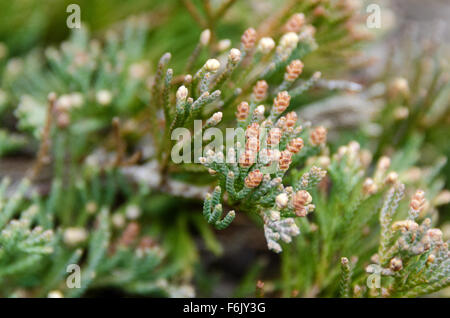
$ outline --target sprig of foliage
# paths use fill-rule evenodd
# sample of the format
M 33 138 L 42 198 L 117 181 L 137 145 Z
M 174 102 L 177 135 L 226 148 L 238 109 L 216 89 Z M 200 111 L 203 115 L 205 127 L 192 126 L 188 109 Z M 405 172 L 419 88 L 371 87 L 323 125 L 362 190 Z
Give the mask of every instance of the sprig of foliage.
M 406 169 L 398 173 L 391 170 L 391 160 L 385 156 L 379 159 L 373 172 L 369 174 L 371 155 L 367 150 L 360 150 L 357 142 L 352 142 L 348 145 L 341 147 L 333 157 L 321 156 L 309 159 L 309 165 L 320 165 L 328 170 L 327 176 L 319 185 L 319 189 L 311 192 L 317 211 L 311 218 L 299 220 L 299 228 L 303 232 L 282 255 L 282 279 L 284 295 L 361 297 L 378 296 L 395 297 L 425 294 L 431 290 L 419 286 L 419 282 L 436 282 L 436 291 L 445 287 L 448 268 L 448 262 L 443 255 L 442 263 L 436 262 L 436 276 L 432 278 L 427 271 L 415 270 L 411 272 L 405 267 L 400 279 L 400 270 L 389 272 L 390 261 L 396 264 L 403 260 L 415 268 L 419 266 L 419 259 L 426 259 L 425 254 L 433 254 L 446 255 L 447 244 L 438 239 L 440 230 L 434 228 L 430 233 L 437 233 L 436 242 L 423 249 L 416 249 L 417 253 L 413 255 L 409 250 L 424 243 L 427 239 L 426 233 L 430 227 L 432 221 L 425 215 L 436 216 L 435 209 L 431 203 L 443 185 L 441 180 L 435 176 L 429 179 L 423 174 L 422 180 L 428 180 L 420 185 L 426 188 L 429 201 L 425 204 L 424 191 L 419 191 L 414 195 L 406 214 L 402 198 L 406 190 L 400 180 L 408 181 L 410 171 Z M 399 234 L 402 224 L 415 224 L 415 218 L 426 219 L 427 228 L 414 227 L 414 233 L 408 232 L 408 239 Z M 381 287 L 371 280 L 381 278 Z M 368 274 L 363 270 L 368 262 L 376 263 L 366 268 Z M 337 262 L 343 255 L 342 263 Z M 302 172 L 297 172 L 299 179 Z M 370 285 L 373 289 L 367 287 L 366 283 Z

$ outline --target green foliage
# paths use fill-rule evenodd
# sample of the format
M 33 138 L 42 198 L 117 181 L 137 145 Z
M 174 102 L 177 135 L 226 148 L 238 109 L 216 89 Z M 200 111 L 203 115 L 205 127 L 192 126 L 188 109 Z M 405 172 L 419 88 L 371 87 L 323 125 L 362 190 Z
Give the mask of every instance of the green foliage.
M 54 251 L 54 232 L 50 229 L 46 229 L 39 225 L 34 226 L 34 222 L 39 211 L 38 205 L 34 204 L 28 205 L 27 209 L 22 209 L 25 194 L 29 188 L 29 181 L 25 180 L 19 185 L 17 190 L 12 194 L 7 194 L 9 183 L 9 179 L 3 179 L 0 186 L 0 227 L 1 231 L 0 238 L 0 257 L 1 261 L 0 280 L 4 284 L 13 283 L 15 278 L 21 280 L 35 270 L 46 257 Z M 6 200 L 7 196 L 11 198 Z M 17 218 L 14 217 L 18 214 Z
M 300 225 L 303 235 L 298 237 L 292 246 L 282 254 L 282 290 L 285 295 L 291 295 L 293 291 L 303 296 L 339 296 L 346 297 L 377 296 L 412 297 L 445 287 L 447 283 L 448 274 L 448 245 L 442 241 L 442 233 L 437 229 L 429 230 L 432 219 L 427 219 L 421 228 L 413 220 L 417 218 L 424 219 L 427 214 L 435 219 L 436 211 L 432 205 L 426 206 L 423 194 L 413 196 L 411 203 L 416 209 L 410 208 L 409 213 L 405 213 L 402 198 L 405 193 L 405 187 L 399 180 L 408 180 L 408 172 L 398 173 L 389 170 L 390 160 L 385 156 L 379 160 L 371 177 L 369 177 L 370 152 L 359 150 L 359 144 L 353 142 L 342 148 L 330 159 L 326 157 L 319 157 L 310 161 L 328 165 L 328 178 L 321 184 L 319 191 L 312 192 L 317 211 L 310 220 L 302 219 Z M 434 264 L 437 276 L 431 276 L 429 271 L 409 271 L 410 267 L 406 267 L 394 274 L 384 267 L 396 257 L 415 268 L 419 266 L 418 259 L 427 258 L 421 255 L 438 254 L 442 257 Z M 375 261 L 377 265 L 366 268 L 369 273 L 396 277 L 395 282 L 382 278 L 382 286 L 369 285 L 372 289 L 365 286 L 370 282 L 363 268 L 370 260 Z M 442 187 L 441 179 L 434 177 L 430 178 L 425 177 L 421 180 L 428 180 L 427 184 L 422 184 L 427 190 L 427 198 L 431 203 L 436 193 L 436 187 Z M 425 248 L 415 248 L 416 254 L 407 252 L 415 246 L 423 245 L 434 232 L 438 234 Z M 403 228 L 404 223 L 414 225 L 414 235 Z M 428 283 L 436 287 L 428 289 L 419 286 Z M 403 233 L 399 238 L 398 231 L 401 227 Z M 409 221 L 396 221 L 407 217 Z M 339 262 L 339 257 L 348 256 Z M 421 204 L 413 203 L 415 199 Z
M 116 189 L 117 178 L 111 172 L 107 178 L 106 193 L 102 194 L 103 182 L 98 175 L 92 176 L 89 186 L 84 179 L 73 185 L 62 185 L 60 181 L 55 181 L 46 201 L 35 195 L 31 201 L 24 196 L 30 188 L 29 180 L 22 182 L 7 201 L 6 196 L 7 191 L 14 191 L 9 188 L 7 178 L 2 183 L 1 189 L 2 197 L 2 212 L 0 245 L 1 249 L 1 280 L 11 286 L 2 290 L 3 296 L 19 292 L 20 287 L 29 296 L 45 296 L 54 289 L 68 297 L 82 296 L 90 289 L 116 287 L 131 294 L 149 294 L 166 296 L 189 295 L 193 293 L 188 286 L 171 285 L 168 281 L 178 271 L 165 266 L 165 254 L 160 246 L 151 237 L 139 234 L 139 226 L 134 220 L 127 223 L 126 217 L 119 207 L 115 213 L 109 212 Z M 73 269 L 73 263 L 81 267 L 80 288 L 74 288 L 70 284 L 74 278 L 70 274 Z M 138 217 L 128 212 L 132 218 Z
M 448 244 L 442 231 L 431 227 L 440 225 L 438 207 L 450 201 L 445 186 L 446 145 L 449 91 L 447 66 L 428 51 L 405 62 L 403 78 L 393 79 L 390 66 L 380 79 L 387 87 L 384 93 L 376 96 L 364 91 L 361 97 L 382 104 L 368 128 L 378 127 L 379 135 L 364 127 L 345 131 L 351 140 L 359 139 L 372 148 L 376 165 L 371 165 L 371 154 L 354 142 L 339 148 L 334 138 L 327 142 L 327 128 L 304 120 L 296 111 L 332 95 L 363 90 L 363 86 L 344 79 L 358 63 L 362 44 L 372 36 L 361 26 L 362 16 L 355 1 L 174 1 L 80 1 L 83 28 L 72 30 L 66 40 L 65 15 L 66 0 L 45 8 L 33 0 L 22 0 L 0 5 L 5 13 L 0 26 L 0 143 L 0 295 L 8 297 L 78 297 L 96 295 L 113 290 L 128 296 L 194 297 L 194 285 L 199 292 L 213 292 L 222 273 L 211 273 L 210 261 L 230 252 L 227 239 L 249 237 L 239 232 L 239 224 L 247 218 L 265 230 L 257 231 L 275 255 L 251 238 L 258 253 L 281 261 L 280 267 L 270 265 L 263 256 L 250 266 L 235 294 L 242 297 L 253 293 L 256 279 L 268 276 L 268 281 L 256 283 L 256 295 L 342 297 L 414 297 L 433 293 L 449 285 Z M 35 162 L 8 172 L 2 160 L 28 159 L 36 154 Z M 415 193 L 408 205 L 403 198 L 413 188 L 425 189 Z M 80 288 L 73 288 L 80 269 Z M 12 174 L 12 184 L 2 176 Z M 140 15 L 119 22 L 132 13 Z M 329 148 L 339 150 L 331 157 Z

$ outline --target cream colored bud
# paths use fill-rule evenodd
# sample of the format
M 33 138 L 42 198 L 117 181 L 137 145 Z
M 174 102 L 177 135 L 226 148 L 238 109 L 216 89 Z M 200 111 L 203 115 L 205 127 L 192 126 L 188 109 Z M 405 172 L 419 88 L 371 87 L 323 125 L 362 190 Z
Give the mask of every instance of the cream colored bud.
M 110 91 L 106 90 L 101 90 L 97 92 L 96 97 L 96 101 L 101 105 L 106 106 L 110 104 L 112 100 L 112 95 Z
M 396 257 L 390 260 L 390 269 L 396 272 L 401 270 L 403 268 L 403 264 L 401 259 Z
M 240 60 L 241 58 L 241 54 L 240 50 L 236 49 L 237 48 L 232 48 L 230 51 L 229 55 L 229 59 L 233 64 L 237 64 Z
M 402 221 L 397 221 L 393 223 L 392 228 L 393 231 L 401 230 L 402 232 L 409 231 L 416 231 L 419 227 L 419 225 L 415 222 L 411 220 L 400 220 Z
M 54 92 L 50 92 L 47 97 L 48 100 L 52 102 L 56 101 L 57 97 L 56 93 Z
M 216 59 L 209 59 L 205 64 L 205 69 L 210 72 L 216 72 L 220 67 L 220 62 Z
M 183 85 L 179 87 L 176 93 L 176 97 L 178 101 L 185 101 L 188 95 L 188 89 Z
M 117 228 L 122 228 L 125 224 L 125 218 L 122 213 L 114 213 L 112 216 L 112 224 Z
M 393 115 L 396 120 L 401 120 L 407 118 L 409 115 L 409 109 L 406 107 L 400 107 L 396 109 L 395 110 Z
M 192 82 L 192 78 L 193 79 L 191 74 L 186 74 L 188 75 L 185 75 L 184 79 L 184 83 L 186 84 L 190 84 Z
M 70 109 L 73 105 L 72 104 L 72 100 L 70 96 L 71 95 L 63 95 L 58 98 L 56 103 L 56 107 L 58 111 L 66 111 Z
M 387 176 L 385 180 L 385 183 L 388 184 L 395 184 L 397 182 L 398 178 L 398 174 L 395 172 L 390 172 Z
M 269 37 L 262 37 L 258 44 L 258 49 L 261 53 L 266 54 L 273 50 L 274 46 L 275 48 L 275 43 L 273 39 Z
M 380 158 L 377 165 L 378 169 L 382 170 L 384 171 L 388 169 L 391 163 L 391 162 L 390 158 L 384 156 Z
M 217 46 L 217 47 L 219 51 L 223 51 L 227 50 L 230 46 L 231 44 L 231 40 L 229 39 L 222 39 L 224 40 L 220 40 Z
M 359 153 L 359 159 L 363 167 L 368 167 L 370 164 L 372 160 L 372 155 L 370 151 L 366 149 L 362 149 Z
M 217 112 L 213 114 L 211 118 L 212 118 L 212 119 L 215 123 L 219 123 L 221 121 L 223 117 L 223 113 L 221 112 Z
M 314 72 L 312 78 L 315 80 L 317 80 L 321 78 L 322 74 L 320 71 L 316 71 L 315 74 Z
M 405 78 L 399 77 L 393 80 L 390 85 L 389 90 L 389 91 L 392 96 L 396 96 L 401 95 L 405 97 L 409 95 L 409 86 L 408 82 Z
M 140 207 L 134 204 L 131 204 L 126 207 L 125 214 L 128 219 L 133 220 L 137 219 L 141 215 L 141 211 Z
M 209 42 L 211 37 L 211 31 L 208 29 L 206 29 L 201 33 L 200 38 L 200 43 L 204 46 L 208 45 Z
M 373 194 L 377 191 L 377 187 L 373 179 L 369 178 L 368 178 L 364 181 L 363 186 L 363 192 L 368 195 Z
M 76 245 L 83 242 L 87 239 L 88 235 L 87 231 L 83 228 L 79 227 L 72 227 L 65 229 L 63 236 L 64 242 L 68 245 Z
M 281 209 L 285 208 L 287 206 L 289 199 L 286 193 L 282 193 L 278 195 L 277 194 L 276 201 L 275 199 L 277 207 Z
M 86 205 L 86 211 L 90 214 L 92 214 L 96 212 L 98 207 L 98 206 L 95 201 L 89 201 Z
M 64 298 L 64 296 L 61 291 L 57 290 L 54 290 L 49 292 L 47 297 L 50 298 Z
M 299 40 L 299 38 L 297 34 L 293 32 L 289 32 L 285 34 L 284 34 L 280 40 L 280 45 L 285 48 L 295 48 Z
M 259 105 L 255 110 L 255 114 L 259 116 L 262 115 L 264 115 L 265 109 L 264 105 Z

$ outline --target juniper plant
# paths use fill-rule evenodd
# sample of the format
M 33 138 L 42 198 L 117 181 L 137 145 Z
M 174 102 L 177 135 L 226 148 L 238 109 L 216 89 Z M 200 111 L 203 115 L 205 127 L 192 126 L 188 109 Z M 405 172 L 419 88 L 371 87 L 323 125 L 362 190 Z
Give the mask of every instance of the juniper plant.
M 437 290 L 446 286 L 448 266 L 445 255 L 441 263 L 436 263 L 436 277 L 427 276 L 426 270 L 403 271 L 400 278 L 400 270 L 388 272 L 390 261 L 398 265 L 400 258 L 414 268 L 420 264 L 421 255 L 437 253 L 447 255 L 446 246 L 441 237 L 425 248 L 418 247 L 415 255 L 407 251 L 415 246 L 421 246 L 427 239 L 425 235 L 432 223 L 437 221 L 437 214 L 432 202 L 438 202 L 432 198 L 439 196 L 443 181 L 431 170 L 422 173 L 422 187 L 425 187 L 429 200 L 426 204 L 424 191 L 417 191 L 411 200 L 409 213 L 404 213 L 404 204 L 402 200 L 406 190 L 402 180 L 416 186 L 409 179 L 408 169 L 398 173 L 392 169 L 398 160 L 405 162 L 407 154 L 399 154 L 391 160 L 386 157 L 380 158 L 376 164 L 373 173 L 369 173 L 371 154 L 366 150 L 361 150 L 358 143 L 352 141 L 349 145 L 341 147 L 331 158 L 324 155 L 310 158 L 309 165 L 318 164 L 328 171 L 327 175 L 319 185 L 318 189 L 311 191 L 317 212 L 312 217 L 299 219 L 299 228 L 303 232 L 282 255 L 282 281 L 284 295 L 357 297 L 381 295 L 395 297 L 416 296 L 430 292 L 432 288 L 419 287 L 419 281 L 423 284 L 431 283 Z M 400 231 L 404 224 L 416 224 L 416 219 L 427 220 L 419 231 L 418 224 L 414 229 L 417 233 L 406 236 L 407 230 Z M 364 268 L 371 260 L 376 264 L 367 267 L 369 274 L 365 275 Z M 301 175 L 301 171 L 295 172 L 297 180 Z M 385 279 L 383 275 L 392 276 L 393 280 Z M 441 233 L 437 228 L 429 233 Z
M 187 285 L 173 285 L 168 280 L 180 270 L 165 266 L 165 253 L 155 239 L 148 235 L 140 235 L 141 230 L 137 220 L 139 216 L 139 207 L 131 200 L 126 205 L 115 210 L 111 209 L 116 191 L 120 191 L 117 176 L 110 170 L 104 189 L 101 180 L 96 173 L 88 183 L 89 178 L 79 179 L 76 183 L 64 189 L 61 180 L 55 179 L 47 200 L 43 200 L 36 192 L 31 190 L 29 181 L 25 180 L 18 185 L 9 185 L 8 179 L 3 179 L 1 186 L 1 203 L 2 211 L 0 243 L 1 266 L 0 279 L 5 285 L 1 292 L 2 296 L 31 296 L 72 297 L 81 296 L 92 289 L 116 287 L 131 294 L 149 294 L 171 296 L 191 296 L 194 290 Z M 79 266 L 81 277 L 65 276 L 75 270 L 75 266 Z M 135 196 L 134 201 L 146 194 L 145 187 Z
M 448 285 L 448 247 L 439 229 L 430 227 L 438 222 L 437 204 L 449 201 L 439 174 L 444 161 L 428 154 L 434 167 L 416 167 L 421 141 L 414 132 L 423 130 L 428 140 L 434 125 L 442 127 L 446 109 L 447 81 L 441 70 L 434 70 L 424 95 L 418 90 L 422 68 L 418 67 L 413 81 L 394 80 L 386 92 L 380 125 L 384 128 L 375 150 L 376 165 L 371 165 L 371 154 L 352 141 L 331 156 L 326 144 L 328 127 L 312 125 L 295 111 L 340 90 L 362 91 L 362 85 L 333 78 L 359 61 L 359 44 L 371 36 L 360 27 L 362 19 L 355 1 L 288 1 L 271 3 L 271 15 L 257 26 L 221 39 L 223 22 L 240 25 L 252 18 L 244 9 L 247 3 L 231 1 L 202 1 L 202 8 L 187 0 L 182 11 L 178 2 L 166 4 L 175 27 L 148 30 L 165 19 L 147 17 L 135 18 L 111 28 L 116 31 L 90 34 L 84 26 L 58 47 L 6 60 L 6 48 L 0 45 L 0 118 L 6 125 L 0 131 L 0 155 L 36 152 L 36 162 L 26 169 L 24 181 L 9 186 L 5 178 L 0 187 L 0 295 L 5 296 L 83 297 L 111 287 L 129 295 L 193 296 L 192 279 L 199 268 L 199 245 L 218 255 L 223 251 L 212 230 L 229 228 L 238 213 L 246 212 L 263 225 L 267 248 L 281 254 L 281 277 L 275 285 L 258 281 L 257 295 L 271 294 L 271 285 L 277 295 L 364 297 L 369 296 L 413 297 L 434 292 Z M 70 265 L 81 266 L 81 288 L 70 288 L 65 272 Z M 398 114 L 405 116 L 404 103 L 408 109 L 405 124 L 395 133 L 386 126 Z M 414 194 L 406 210 L 403 196 L 412 188 L 425 189 Z M 391 144 L 398 148 L 391 160 L 383 155 L 389 153 Z M 187 14 L 193 17 L 202 30 L 193 28 Z M 200 211 L 198 198 L 203 200 L 203 221 Z M 183 39 L 171 35 L 183 30 Z M 11 173 L 1 165 L 0 174 Z M 231 20 L 221 21 L 227 11 Z M 159 60 L 147 61 L 158 54 Z M 173 45 L 169 53 L 160 54 Z

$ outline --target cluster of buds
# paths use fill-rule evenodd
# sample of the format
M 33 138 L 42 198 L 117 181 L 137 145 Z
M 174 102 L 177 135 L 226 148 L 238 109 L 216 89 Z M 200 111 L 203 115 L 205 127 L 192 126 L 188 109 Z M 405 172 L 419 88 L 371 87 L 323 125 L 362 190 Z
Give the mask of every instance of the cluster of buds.
M 300 32 L 305 23 L 305 15 L 302 13 L 297 13 L 293 15 L 289 18 L 289 19 L 284 26 L 284 31 L 287 32 L 293 32 L 297 33 Z
M 293 187 L 287 187 L 276 197 L 275 202 L 276 208 L 282 210 L 286 208 L 293 210 L 297 216 L 302 217 L 306 216 L 310 212 L 314 211 L 314 206 L 311 204 L 312 198 L 310 194 L 305 190 L 299 190 L 293 194 Z
M 279 144 L 282 136 L 282 132 L 280 128 L 276 127 L 273 128 L 268 131 L 267 145 L 270 146 L 275 146 Z
M 247 139 L 245 147 L 245 151 L 247 152 L 251 152 L 256 157 L 259 151 L 260 144 L 259 143 L 259 137 L 257 136 L 248 136 Z
M 409 215 L 410 219 L 413 219 L 417 218 L 424 208 L 426 203 L 425 195 L 424 191 L 418 189 L 411 199 L 410 204 L 410 208 Z
M 240 62 L 241 58 L 241 54 L 240 50 L 236 49 L 237 48 L 232 48 L 229 53 L 228 57 L 229 61 L 233 64 L 238 64 Z
M 294 154 L 298 153 L 303 147 L 304 145 L 303 139 L 300 137 L 296 138 L 295 138 L 290 141 L 286 149 L 290 152 Z
M 410 208 L 408 219 L 393 222 L 389 227 L 386 227 L 385 221 L 391 219 L 393 214 L 397 209 L 399 205 L 399 200 L 394 196 L 395 192 L 389 193 L 386 200 L 392 202 L 390 209 L 389 218 L 386 218 L 387 214 L 381 215 L 380 221 L 382 225 L 382 232 L 379 252 L 372 257 L 372 262 L 376 263 L 366 267 L 366 271 L 370 273 L 377 268 L 378 273 L 385 276 L 397 276 L 402 283 L 402 293 L 412 296 L 420 294 L 420 290 L 423 286 L 424 282 L 429 286 L 434 285 L 437 287 L 448 283 L 447 278 L 450 272 L 448 244 L 443 241 L 443 236 L 442 231 L 436 228 L 431 228 L 431 221 L 428 217 L 419 225 L 416 221 L 419 212 L 425 203 L 424 191 L 418 190 L 411 199 Z M 404 271 L 405 264 L 410 268 L 420 268 L 420 271 Z M 381 163 L 386 168 L 387 160 Z M 391 286 L 387 289 L 400 289 Z M 387 239 L 383 241 L 383 237 L 387 237 Z M 400 188 L 400 193 L 404 190 Z
M 390 166 L 390 159 L 383 155 L 378 161 L 373 176 L 367 176 L 362 182 L 362 194 L 365 196 L 370 196 L 378 192 L 388 186 L 394 186 L 398 185 L 399 175 L 394 171 L 387 172 Z M 348 145 L 339 147 L 338 151 L 332 158 L 338 162 L 343 163 L 350 169 L 361 176 L 364 176 L 366 170 L 370 164 L 372 159 L 372 155 L 368 150 L 360 149 L 360 145 L 355 141 L 351 141 Z
M 251 151 L 246 151 L 240 156 L 239 161 L 239 165 L 243 168 L 248 168 L 252 166 L 256 161 L 256 156 L 255 152 Z
M 276 48 L 276 52 L 278 59 L 285 62 L 292 53 L 297 46 L 299 42 L 299 36 L 297 33 L 293 32 L 289 32 L 284 34 L 281 38 L 277 47 Z
M 240 122 L 247 120 L 248 115 L 250 110 L 249 105 L 247 102 L 243 101 L 238 105 L 236 115 L 237 120 Z
M 304 174 L 302 176 L 298 183 L 297 188 L 300 189 L 310 189 L 317 185 L 325 177 L 327 173 L 326 170 L 316 166 L 312 166 L 310 170 Z
M 312 131 L 310 135 L 310 140 L 311 144 L 316 145 L 321 145 L 325 143 L 327 139 L 327 131 L 325 127 L 319 126 L 312 130 Z
M 302 217 L 306 216 L 308 212 L 312 211 L 314 208 L 314 206 L 310 204 L 312 202 L 312 198 L 310 194 L 305 190 L 299 190 L 294 194 L 292 198 L 292 202 L 296 215 Z
M 279 115 L 281 114 L 288 108 L 290 101 L 291 98 L 287 91 L 283 91 L 279 93 L 278 93 L 275 99 L 274 98 L 274 103 L 273 110 L 274 114 Z
M 282 248 L 278 241 L 281 240 L 286 243 L 290 243 L 292 241 L 292 237 L 299 235 L 300 231 L 293 218 L 280 219 L 279 211 L 272 211 L 265 221 L 264 229 L 265 237 L 267 241 L 268 248 L 276 253 L 280 253 L 282 250 Z
M 338 161 L 345 160 L 349 165 L 365 168 L 370 164 L 372 155 L 366 150 L 361 150 L 359 143 L 355 141 L 351 141 L 348 145 L 339 147 L 337 152 L 333 157 Z
M 249 188 L 254 188 L 258 187 L 261 182 L 263 178 L 263 174 L 261 173 L 259 169 L 257 169 L 250 172 L 245 179 L 245 186 Z
M 221 112 L 215 112 L 206 122 L 206 126 L 215 126 L 221 122 L 223 115 L 223 113 Z
M 293 60 L 286 68 L 286 72 L 284 76 L 284 79 L 287 81 L 292 82 L 296 80 L 299 77 L 303 70 L 304 65 L 301 61 L 297 59 L 298 60 Z
M 286 114 L 285 119 L 284 126 L 283 128 L 289 129 L 293 128 L 296 124 L 298 119 L 298 116 L 296 112 L 290 112 Z
M 315 167 L 306 173 L 296 187 L 285 187 L 280 183 L 293 162 L 300 160 L 301 152 L 317 152 L 326 141 L 326 130 L 322 127 L 312 129 L 308 123 L 305 130 L 298 123 L 298 115 L 295 111 L 285 113 L 291 104 L 291 96 L 288 91 L 302 73 L 304 65 L 299 59 L 293 59 L 286 68 L 283 82 L 271 91 L 268 84 L 263 78 L 270 78 L 263 75 L 284 60 L 293 52 L 299 42 L 299 32 L 303 30 L 304 18 L 303 14 L 295 14 L 287 24 L 287 33 L 282 36 L 274 53 L 267 67 L 263 69 L 252 89 L 252 93 L 248 101 L 242 101 L 237 105 L 235 114 L 239 128 L 244 130 L 245 135 L 237 135 L 238 139 L 243 138 L 230 147 L 206 151 L 206 157 L 199 158 L 201 163 L 214 175 L 219 178 L 219 186 L 205 199 L 204 214 L 208 222 L 219 228 L 223 228 L 229 224 L 234 217 L 234 213 L 220 221 L 222 213 L 222 200 L 227 200 L 234 205 L 238 203 L 244 208 L 256 209 L 265 222 L 265 233 L 269 248 L 277 252 L 281 251 L 279 240 L 286 242 L 299 233 L 294 218 L 305 216 L 314 209 L 311 196 L 307 190 L 316 185 L 325 175 L 325 171 Z M 247 55 L 249 62 L 253 59 L 262 58 L 262 54 L 268 54 L 275 48 L 275 42 L 270 38 L 260 38 L 254 57 L 248 55 L 256 46 L 257 36 L 255 30 L 251 28 L 246 30 L 241 38 L 241 50 L 231 49 L 228 58 L 228 63 L 224 73 L 230 64 L 238 65 L 240 60 Z M 202 69 L 211 73 L 216 63 L 209 61 Z M 264 104 L 271 94 L 275 94 L 271 108 Z M 197 81 L 206 75 L 198 73 Z M 223 191 L 227 191 L 225 196 L 217 195 Z
M 393 223 L 392 228 L 393 231 L 397 231 L 399 230 L 403 233 L 407 232 L 408 231 L 416 231 L 419 227 L 419 226 L 415 221 L 411 220 L 400 220 L 402 221 L 397 221 Z
M 404 220 L 395 222 L 392 226 L 392 231 L 400 231 L 401 236 L 393 246 L 393 250 L 400 252 L 402 251 L 406 251 L 411 255 L 419 255 L 429 251 L 440 256 L 439 260 L 446 259 L 448 258 L 448 245 L 443 242 L 443 235 L 441 230 L 437 228 L 431 228 L 431 220 L 427 217 L 420 226 L 413 220 Z
M 258 51 L 259 51 L 263 54 L 267 54 L 271 52 L 275 46 L 275 43 L 273 39 L 269 37 L 265 37 L 261 38 L 258 44 Z
M 288 150 L 283 150 L 281 153 L 279 160 L 279 169 L 284 171 L 288 170 L 290 165 L 292 161 L 292 153 Z
M 219 228 L 223 228 L 231 222 L 231 216 L 223 222 L 211 216 L 222 214 L 222 206 L 220 202 L 220 194 L 224 186 L 231 201 L 241 201 L 242 205 L 252 208 L 257 207 L 265 222 L 265 231 L 269 249 L 279 252 L 282 247 L 276 242 L 280 239 L 286 242 L 290 241 L 290 237 L 295 235 L 298 231 L 294 229 L 295 225 L 293 217 L 303 217 L 314 210 L 311 195 L 305 189 L 314 187 L 325 175 L 325 171 L 316 167 L 305 173 L 295 190 L 291 187 L 284 187 L 279 176 L 272 177 L 270 173 L 264 172 L 265 165 L 257 163 L 249 163 L 254 160 L 253 152 L 247 149 L 240 158 L 239 163 L 227 160 L 227 163 L 219 163 L 223 158 L 223 153 L 220 157 L 217 153 L 211 153 L 203 162 L 207 167 L 225 176 L 224 184 L 216 189 L 212 195 L 208 195 L 205 201 L 205 209 L 208 221 Z M 291 151 L 285 150 L 280 154 L 279 170 L 274 171 L 276 175 L 284 168 L 288 168 L 292 155 Z M 251 129 L 247 135 L 250 139 L 258 137 L 257 130 Z M 236 156 L 236 151 L 231 147 L 226 156 Z M 285 156 L 288 156 L 288 162 L 284 162 Z M 263 154 L 264 150 L 260 150 L 259 157 Z M 268 156 L 273 156 L 267 148 Z M 289 227 L 285 227 L 288 223 Z
M 268 85 L 266 81 L 262 80 L 261 80 L 257 82 L 253 88 L 253 97 L 256 102 L 260 102 L 266 99 L 268 89 Z
M 252 28 L 248 28 L 244 33 L 241 38 L 241 44 L 245 51 L 248 51 L 252 49 L 255 45 L 257 37 L 256 31 Z

